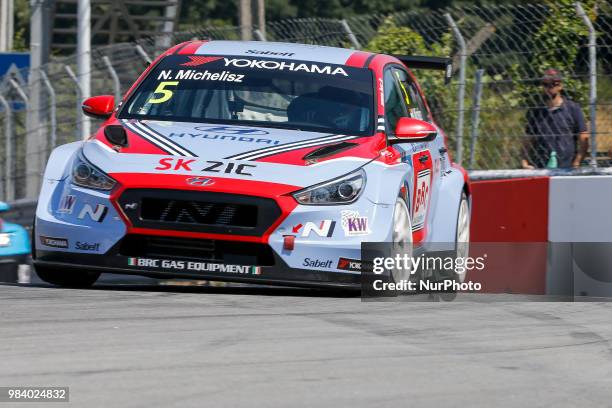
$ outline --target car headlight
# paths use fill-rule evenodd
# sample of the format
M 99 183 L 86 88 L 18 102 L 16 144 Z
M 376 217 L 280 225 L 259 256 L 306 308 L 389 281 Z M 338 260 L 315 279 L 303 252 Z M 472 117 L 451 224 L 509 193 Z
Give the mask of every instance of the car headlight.
M 304 205 L 324 205 L 347 204 L 354 202 L 359 196 L 365 185 L 366 179 L 365 171 L 362 168 L 357 171 L 333 180 L 306 188 L 295 193 L 293 195 L 297 202 Z
M 11 234 L 9 233 L 0 233 L 0 247 L 5 247 L 10 245 L 11 243 Z
M 78 155 L 73 164 L 72 171 L 72 182 L 76 185 L 83 187 L 101 190 L 110 190 L 115 186 L 116 182 L 108 176 L 88 162 L 80 156 Z

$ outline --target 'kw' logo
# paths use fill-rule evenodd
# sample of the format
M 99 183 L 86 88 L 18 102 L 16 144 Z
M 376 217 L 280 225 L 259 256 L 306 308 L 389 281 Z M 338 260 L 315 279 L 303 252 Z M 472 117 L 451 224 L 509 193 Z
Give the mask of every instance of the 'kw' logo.
M 350 210 L 348 211 L 342 211 L 341 216 L 341 223 L 344 231 L 347 236 L 352 236 L 367 235 L 371 232 L 368 226 L 368 217 L 360 216 L 359 212 Z
M 76 202 L 76 196 L 72 195 L 66 195 L 61 198 L 57 212 L 59 213 L 63 213 L 70 214 L 73 212 L 74 206 Z

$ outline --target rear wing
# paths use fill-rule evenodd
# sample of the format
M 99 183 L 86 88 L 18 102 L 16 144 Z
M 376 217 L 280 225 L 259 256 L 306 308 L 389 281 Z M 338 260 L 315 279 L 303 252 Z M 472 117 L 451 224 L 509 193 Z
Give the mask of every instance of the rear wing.
M 415 56 L 401 55 L 394 55 L 394 57 L 398 59 L 409 68 L 419 69 L 438 70 L 444 71 L 445 79 L 445 84 L 449 83 L 451 79 L 453 71 L 452 62 L 452 58 L 448 57 Z

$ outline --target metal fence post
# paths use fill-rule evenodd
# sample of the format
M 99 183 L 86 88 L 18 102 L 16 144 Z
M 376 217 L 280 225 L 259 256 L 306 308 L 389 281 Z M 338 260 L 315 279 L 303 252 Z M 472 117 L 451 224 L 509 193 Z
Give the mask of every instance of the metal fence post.
M 77 5 L 77 12 L 78 16 L 77 23 L 77 52 L 76 63 L 77 76 L 81 93 L 81 101 L 91 96 L 91 0 L 78 0 Z M 81 139 L 85 140 L 91 135 L 91 119 L 79 110 Z
M 41 69 L 39 73 L 44 84 L 46 88 L 49 96 L 50 106 L 50 123 L 51 131 L 50 140 L 50 144 L 48 148 L 47 157 L 51 150 L 56 147 L 57 141 L 57 128 L 56 105 L 56 95 L 55 91 L 50 82 L 46 73 Z
M 253 33 L 254 33 L 255 38 L 259 41 L 267 41 L 266 38 L 265 34 L 259 29 L 255 29 Z
M 26 111 L 28 111 L 29 107 L 29 98 L 21 87 L 14 78 L 10 78 L 8 82 L 12 88 L 16 91 L 19 96 L 25 103 Z M 11 149 L 6 151 L 9 152 L 12 157 L 16 157 L 15 145 L 12 139 L 9 147 Z M 17 198 L 16 195 L 15 183 L 13 181 L 12 186 L 12 195 L 9 200 L 7 197 L 7 201 L 11 201 Z M 24 173 L 24 182 L 28 175 L 28 171 L 27 166 Z M 11 171 L 15 170 L 11 158 L 10 164 Z M 17 177 L 17 174 L 13 174 L 12 176 Z M 7 177 L 9 177 L 9 173 L 7 171 Z M 13 128 L 10 129 L 13 130 Z
M 107 68 L 112 79 L 114 88 L 115 104 L 117 104 L 120 102 L 121 98 L 120 83 L 119 78 L 108 56 L 103 56 L 103 61 Z
M 582 18 L 583 22 L 587 26 L 589 34 L 588 46 L 589 50 L 589 75 L 590 79 L 589 84 L 590 128 L 591 138 L 591 164 L 593 167 L 597 167 L 597 142 L 596 138 L 597 134 L 596 127 L 596 115 L 597 93 L 597 83 L 596 38 L 596 32 L 590 20 L 586 14 L 580 2 L 576 2 L 575 4 L 577 15 Z
M 26 94 L 21 87 L 15 80 L 16 79 L 11 78 L 10 80 L 9 78 L 9 83 L 16 91 L 25 103 L 27 106 L 28 102 L 28 98 Z
M 343 29 L 347 35 L 350 41 L 355 49 L 361 49 L 361 45 L 351 29 L 346 19 L 341 19 L 340 23 Z
M 458 164 L 461 164 L 463 156 L 463 134 L 464 112 L 465 79 L 465 69 L 467 56 L 466 51 L 466 43 L 458 27 L 449 12 L 444 15 L 459 45 L 460 58 L 458 92 L 458 114 L 456 134 L 457 139 L 456 156 L 456 160 Z
M 177 14 L 179 11 L 179 2 L 169 2 L 165 9 L 164 16 L 165 18 L 161 24 L 162 34 L 155 37 L 155 50 L 165 50 L 170 47 L 173 40 L 173 35 L 177 27 L 175 27 L 175 22 Z
M 472 108 L 471 125 L 471 140 L 470 161 L 469 168 L 473 170 L 474 163 L 476 144 L 477 139 L 478 135 L 478 130 L 480 115 L 480 109 L 482 90 L 482 79 L 484 72 L 483 68 L 476 71 L 475 79 Z
M 3 95 L 0 95 L 0 103 L 4 108 L 5 117 L 4 121 L 5 129 L 5 150 L 4 187 L 5 201 L 13 201 L 15 197 L 14 183 L 11 177 L 13 172 L 13 139 L 12 116 L 12 111 L 10 105 Z
M 152 62 L 151 58 L 149 56 L 140 44 L 136 44 L 135 48 L 137 52 L 143 59 L 147 65 L 150 65 Z
M 81 123 L 79 119 L 81 114 L 82 108 L 81 109 L 82 103 L 82 91 L 78 80 L 76 76 L 72 70 L 69 65 L 64 65 L 64 69 L 75 84 L 76 96 L 76 103 L 77 101 L 76 108 L 77 108 L 76 115 L 76 140 L 79 140 L 81 137 Z
M 14 89 L 25 104 L 26 108 L 26 112 L 30 109 L 29 98 L 14 78 L 10 78 L 9 81 L 9 85 Z M 11 119 L 11 130 L 10 145 L 7 146 L 7 152 L 11 155 L 10 166 L 11 167 L 7 166 L 7 170 L 9 167 L 13 173 L 15 170 L 13 163 L 13 159 L 16 155 L 15 143 L 13 141 L 14 129 L 12 125 L 13 121 Z M 15 182 L 11 179 L 11 195 L 7 195 L 7 201 L 11 201 L 17 199 L 17 194 L 15 186 Z M 24 183 L 28 176 L 28 168 L 26 167 L 24 174 Z M 11 174 L 7 171 L 7 181 L 9 177 L 17 177 L 17 174 Z
M 45 156 L 48 141 L 46 112 L 47 102 L 39 74 L 40 70 L 49 62 L 51 33 L 53 0 L 37 0 L 30 2 L 30 39 L 29 43 L 30 53 L 30 64 L 28 78 L 28 94 L 29 98 L 28 109 L 26 113 L 25 156 L 28 162 L 25 183 L 25 199 L 36 199 L 40 190 L 42 178 L 45 167 Z

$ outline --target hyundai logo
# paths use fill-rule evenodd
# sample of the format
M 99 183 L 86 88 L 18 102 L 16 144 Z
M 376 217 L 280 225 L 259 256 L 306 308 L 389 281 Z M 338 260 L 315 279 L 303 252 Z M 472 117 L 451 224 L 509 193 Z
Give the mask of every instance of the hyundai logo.
M 186 180 L 186 181 L 189 185 L 196 186 L 201 186 L 201 187 L 210 185 L 214 184 L 214 180 L 210 178 L 204 177 L 191 177 Z
M 198 126 L 194 128 L 199 131 L 239 136 L 262 136 L 270 133 L 261 129 L 257 129 L 241 127 L 231 126 Z

